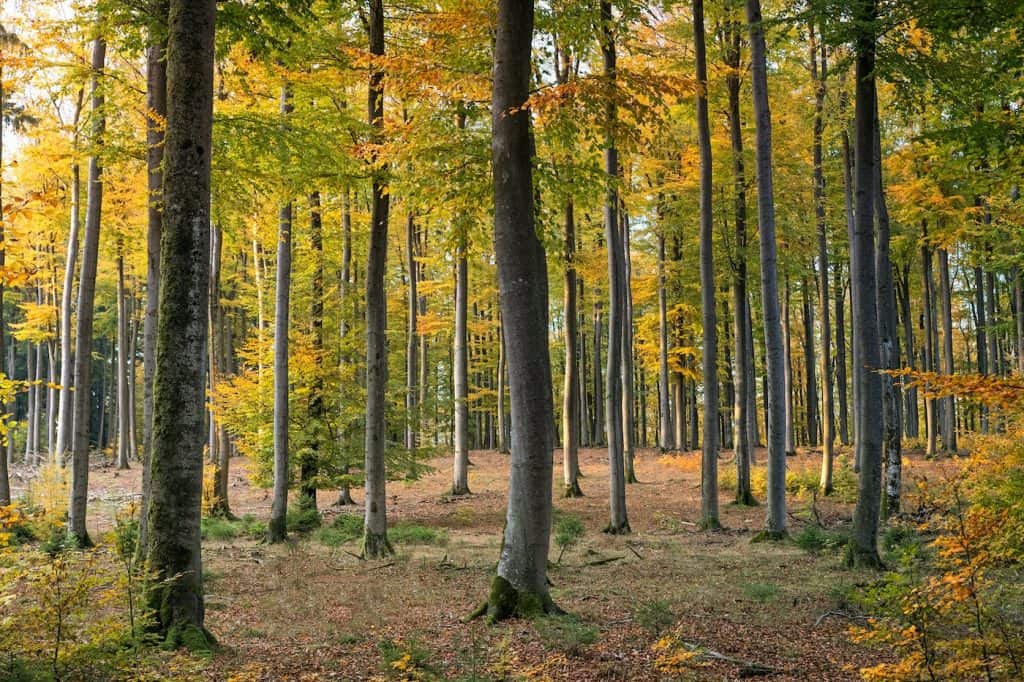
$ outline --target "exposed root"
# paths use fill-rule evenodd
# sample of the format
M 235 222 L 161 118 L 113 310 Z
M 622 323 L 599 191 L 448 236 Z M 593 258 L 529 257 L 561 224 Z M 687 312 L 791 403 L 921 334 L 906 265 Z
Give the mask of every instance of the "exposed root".
M 482 616 L 486 618 L 489 625 L 505 619 L 518 617 L 523 618 L 533 618 L 545 615 L 564 615 L 564 611 L 555 605 L 548 592 L 536 593 L 514 588 L 508 580 L 501 576 L 494 576 L 488 599 L 463 620 L 467 622 Z

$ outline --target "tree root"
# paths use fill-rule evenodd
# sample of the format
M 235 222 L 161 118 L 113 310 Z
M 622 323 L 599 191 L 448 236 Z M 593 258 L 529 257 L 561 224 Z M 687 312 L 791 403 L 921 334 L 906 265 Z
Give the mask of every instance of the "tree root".
M 564 611 L 555 605 L 548 592 L 538 593 L 516 589 L 504 577 L 497 575 L 493 579 L 488 599 L 463 620 L 467 622 L 483 616 L 490 625 L 505 619 L 518 617 L 525 618 L 533 618 L 545 615 L 565 615 Z

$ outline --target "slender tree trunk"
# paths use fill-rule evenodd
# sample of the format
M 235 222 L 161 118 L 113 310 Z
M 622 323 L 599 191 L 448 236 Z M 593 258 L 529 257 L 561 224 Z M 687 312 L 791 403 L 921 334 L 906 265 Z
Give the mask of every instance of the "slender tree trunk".
M 803 277 L 801 282 L 804 332 L 804 368 L 805 390 L 805 405 L 807 445 L 813 447 L 818 445 L 819 418 L 818 411 L 817 380 L 815 367 L 814 324 L 814 308 L 810 282 L 807 277 Z
M 855 328 L 860 340 L 856 370 L 856 379 L 859 385 L 857 417 L 860 424 L 856 446 L 860 453 L 859 460 L 861 464 L 858 496 L 848 554 L 848 563 L 858 566 L 881 567 L 877 548 L 881 493 L 882 459 L 881 430 L 877 428 L 883 419 L 881 381 L 877 371 L 880 366 L 880 345 L 877 310 L 874 241 L 875 174 L 874 159 L 875 48 L 876 42 L 874 23 L 876 19 L 875 0 L 859 0 L 854 10 L 859 32 L 856 42 L 855 155 L 856 165 L 856 190 L 855 239 L 851 244 L 853 266 L 851 280 L 858 293 L 854 298 Z
M 327 429 L 324 400 L 323 371 L 324 339 L 323 325 L 324 309 L 324 256 L 322 230 L 322 216 L 320 195 L 317 190 L 309 194 L 310 214 L 310 247 L 314 261 L 314 268 L 311 286 L 311 305 L 310 312 L 312 331 L 312 342 L 316 375 L 312 383 L 309 400 L 309 418 L 315 425 L 308 446 L 308 452 L 300 457 L 300 507 L 305 510 L 317 510 L 317 479 L 321 458 L 321 449 Z
M 903 322 L 906 365 L 912 369 L 916 369 L 918 364 L 915 350 L 910 292 L 910 262 L 908 258 L 902 266 L 901 286 L 897 286 Z M 903 421 L 904 433 L 908 438 L 917 438 L 919 434 L 919 422 L 916 387 L 908 387 L 904 392 L 904 417 Z
M 413 451 L 418 446 L 417 429 L 419 420 L 417 401 L 419 394 L 417 383 L 419 376 L 418 364 L 419 356 L 419 340 L 417 328 L 419 299 L 417 288 L 419 276 L 419 265 L 416 259 L 416 233 L 415 216 L 409 212 L 406 221 L 406 248 L 409 283 L 407 305 L 406 384 L 405 406 L 406 410 L 405 446 L 408 451 Z
M 610 521 L 605 531 L 612 534 L 628 533 L 630 529 L 626 511 L 622 411 L 622 333 L 624 306 L 624 260 L 618 222 L 618 195 L 617 184 L 619 176 L 618 153 L 615 144 L 617 129 L 617 108 L 613 98 L 609 95 L 604 110 L 606 192 L 604 210 L 604 231 L 608 254 L 609 280 L 608 333 L 607 363 L 605 379 L 605 417 L 610 475 Z M 610 90 L 616 83 L 616 52 L 611 1 L 600 0 L 601 29 L 601 46 L 605 78 Z
M 119 240 L 119 245 L 117 261 L 117 284 L 116 295 L 117 317 L 117 338 L 116 385 L 118 412 L 118 438 L 117 465 L 118 469 L 129 469 L 129 446 L 131 440 L 129 434 L 130 422 L 129 417 L 130 407 L 128 403 L 128 339 L 127 306 L 124 282 L 124 259 Z
M 944 249 L 938 250 L 940 299 L 943 335 L 942 373 L 948 375 L 954 374 L 953 339 L 954 330 L 952 324 L 950 279 L 948 259 L 948 251 Z M 956 405 L 954 396 L 948 396 L 944 401 L 942 416 L 942 435 L 944 447 L 947 451 L 955 453 L 957 449 L 957 442 Z
M 564 318 L 565 368 L 564 374 L 562 427 L 563 439 L 563 481 L 565 498 L 582 496 L 578 478 L 578 452 L 580 409 L 579 391 L 580 387 L 577 342 L 578 331 L 577 284 L 575 261 L 575 220 L 572 196 L 566 198 L 564 209 L 564 253 L 565 267 L 563 292 Z
M 922 287 L 924 302 L 925 345 L 924 350 L 924 372 L 936 372 L 937 365 L 936 358 L 937 350 L 934 333 L 937 324 L 935 319 L 934 284 L 932 261 L 932 251 L 928 242 L 927 223 L 922 221 L 921 253 L 922 257 Z M 935 456 L 937 449 L 937 434 L 938 428 L 936 410 L 936 399 L 925 393 L 926 456 Z
M 218 385 L 227 369 L 223 349 L 225 342 L 224 315 L 221 303 L 222 290 L 221 285 L 223 235 L 220 226 L 216 224 L 211 226 L 210 265 L 209 318 L 209 351 L 210 401 L 215 409 L 219 404 Z M 212 515 L 230 518 L 231 514 L 228 495 L 230 447 L 222 436 L 224 429 L 215 416 L 215 410 L 211 410 L 209 414 L 210 424 L 210 460 L 215 466 L 213 498 L 210 511 Z
M 847 356 L 845 314 L 845 289 L 842 278 L 842 263 L 837 261 L 834 275 L 836 330 L 836 352 L 835 363 L 836 385 L 839 407 L 839 440 L 844 445 L 850 445 L 848 397 L 847 364 Z
M 78 297 L 76 328 L 75 369 L 73 385 L 81 389 L 74 392 L 73 407 L 73 441 L 71 487 L 68 515 L 68 530 L 82 546 L 91 544 L 86 528 L 86 518 L 89 470 L 89 455 L 91 363 L 93 331 L 93 317 L 103 188 L 102 167 L 99 156 L 94 153 L 89 160 L 86 220 Z M 105 66 L 106 44 L 103 38 L 93 40 L 91 91 L 92 122 L 91 135 L 93 145 L 98 149 L 103 143 L 105 128 L 104 97 L 99 81 Z
M 669 399 L 670 385 L 670 376 L 668 366 L 669 341 L 667 311 L 667 294 L 665 264 L 665 240 L 664 235 L 665 221 L 661 220 L 659 225 L 658 242 L 658 299 L 659 321 L 659 445 L 662 451 L 676 450 L 677 444 L 673 424 L 673 414 Z
M 775 221 L 772 162 L 771 120 L 767 85 L 765 40 L 759 0 L 746 0 L 747 21 L 750 27 L 751 62 L 757 142 L 756 157 L 760 245 L 762 310 L 766 352 L 768 432 L 768 513 L 766 530 L 769 537 L 780 537 L 786 533 L 785 463 L 785 414 L 783 338 L 778 312 L 777 249 L 775 235 Z
M 456 278 L 455 327 L 453 357 L 454 419 L 454 446 L 453 483 L 451 491 L 452 495 L 466 495 L 470 493 L 468 482 L 469 454 L 468 433 L 469 412 L 468 405 L 468 344 L 467 327 L 468 305 L 468 265 L 466 255 L 466 236 L 463 225 L 460 230 L 456 256 Z
M 592 385 L 593 397 L 593 417 L 591 433 L 591 446 L 598 446 L 602 445 L 602 434 L 605 424 L 603 379 L 601 370 L 602 360 L 602 311 L 600 301 L 596 300 L 596 290 L 592 316 L 593 322 L 593 381 Z
M 362 553 L 365 558 L 376 558 L 392 554 L 393 550 L 387 536 L 385 473 L 386 424 L 387 348 L 385 332 L 387 319 L 385 286 L 389 196 L 384 169 L 375 167 L 372 180 L 371 228 L 366 280 L 366 349 L 367 395 L 364 475 L 366 491 L 364 533 Z M 368 116 L 375 140 L 381 139 L 384 123 L 384 70 L 377 64 L 371 67 L 368 92 Z M 368 30 L 370 55 L 384 56 L 384 16 L 382 0 L 370 0 Z
M 171 0 L 168 36 L 168 111 L 165 143 L 163 224 L 154 399 L 148 565 L 154 576 L 149 597 L 159 632 L 166 636 L 168 646 L 197 646 L 205 634 L 200 535 L 204 429 L 209 259 L 210 200 L 210 158 L 213 100 L 213 61 L 215 1 Z
M 620 214 L 623 280 L 622 367 L 622 407 L 624 466 L 625 481 L 630 484 L 638 482 L 635 472 L 635 431 L 636 421 L 633 409 L 634 402 L 633 321 L 633 309 L 631 283 L 631 245 L 629 220 L 624 205 L 620 205 Z
M 721 527 L 719 517 L 717 460 L 719 448 L 718 435 L 719 391 L 717 360 L 717 316 L 715 296 L 716 290 L 713 254 L 712 159 L 710 127 L 708 119 L 708 81 L 706 55 L 703 0 L 693 0 L 693 23 L 697 80 L 696 109 L 700 155 L 700 265 L 703 342 L 703 380 L 704 400 L 701 490 L 701 528 L 714 529 Z
M 784 283 L 784 289 L 782 327 L 784 344 L 783 349 L 784 369 L 785 414 L 785 451 L 787 455 L 795 455 L 794 432 L 794 412 L 792 351 L 791 306 L 791 294 L 788 276 L 787 273 Z
M 551 516 L 552 478 L 552 429 L 551 374 L 548 344 L 548 293 L 545 251 L 535 232 L 529 113 L 523 111 L 529 91 L 533 24 L 533 1 L 499 0 L 494 53 L 494 79 L 492 113 L 492 152 L 494 172 L 495 245 L 502 312 L 507 344 L 512 422 L 512 448 L 507 513 L 500 556 L 489 598 L 482 612 L 492 621 L 514 615 L 557 611 L 548 592 L 547 569 Z

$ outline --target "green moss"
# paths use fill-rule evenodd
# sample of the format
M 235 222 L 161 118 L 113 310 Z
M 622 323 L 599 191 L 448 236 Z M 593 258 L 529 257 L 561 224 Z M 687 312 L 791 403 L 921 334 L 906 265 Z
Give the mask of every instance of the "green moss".
M 193 654 L 204 655 L 212 654 L 216 645 L 216 640 L 206 629 L 191 623 L 177 624 L 169 629 L 163 645 L 166 650 L 183 648 Z
M 884 570 L 885 566 L 876 548 L 867 548 L 859 547 L 856 542 L 851 541 L 847 546 L 847 550 L 845 560 L 846 565 L 851 568 L 863 568 L 875 570 Z
M 395 553 L 393 547 L 388 539 L 386 530 L 384 533 L 373 533 L 368 530 L 364 532 L 360 555 L 366 559 L 378 559 L 390 556 Z
M 704 530 L 718 530 L 722 529 L 722 525 L 718 517 L 714 516 L 705 516 L 700 521 L 698 525 L 699 529 Z
M 781 542 L 789 538 L 787 531 L 774 531 L 765 529 L 759 532 L 751 538 L 751 543 L 772 542 Z
M 517 590 L 509 581 L 500 575 L 496 575 L 492 581 L 488 600 L 468 616 L 466 620 L 471 620 L 484 615 L 488 623 L 492 624 L 505 619 L 515 617 L 532 618 L 544 615 L 564 615 L 564 611 L 557 607 L 551 599 L 549 594 Z

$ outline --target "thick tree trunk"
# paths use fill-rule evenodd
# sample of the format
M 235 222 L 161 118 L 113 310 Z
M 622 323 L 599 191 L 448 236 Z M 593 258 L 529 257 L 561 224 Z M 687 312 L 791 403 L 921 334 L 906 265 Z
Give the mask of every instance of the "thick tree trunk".
M 701 517 L 699 525 L 705 529 L 715 529 L 721 527 L 719 516 L 717 463 L 719 446 L 718 438 L 719 390 L 717 360 L 717 316 L 715 296 L 716 291 L 713 252 L 712 159 L 710 127 L 708 117 L 708 81 L 706 55 L 703 0 L 693 0 L 693 23 L 697 82 L 696 109 L 700 155 L 700 267 L 703 344 L 703 389 L 704 393 L 702 467 L 701 472 Z
M 609 285 L 607 364 L 605 378 L 605 417 L 610 477 L 610 521 L 605 531 L 612 534 L 629 533 L 625 501 L 625 484 L 622 411 L 622 334 L 624 306 L 624 260 L 618 220 L 619 199 L 617 185 L 619 175 L 618 154 L 615 144 L 617 129 L 617 108 L 613 98 L 609 96 L 604 110 L 606 192 L 604 210 L 604 232 L 608 255 Z M 601 0 L 601 47 L 605 77 L 609 88 L 614 87 L 616 79 L 616 52 L 611 2 L 607 0 Z
M 74 392 L 73 403 L 73 432 L 71 488 L 68 515 L 68 531 L 80 544 L 89 545 L 90 541 L 86 528 L 86 517 L 89 471 L 90 400 L 92 343 L 93 335 L 93 317 L 103 189 L 102 168 L 99 156 L 94 153 L 89 160 L 86 219 L 79 286 L 76 324 L 75 369 L 73 385 L 81 389 Z M 103 38 L 93 40 L 91 94 L 93 115 L 91 133 L 92 143 L 97 149 L 102 145 L 105 131 L 104 97 L 99 81 L 105 66 L 106 44 Z
M 529 92 L 533 22 L 533 1 L 499 0 L 494 63 L 492 118 L 492 149 L 495 215 L 495 251 L 508 358 L 512 423 L 512 446 L 507 514 L 497 572 L 483 613 L 492 621 L 511 616 L 557 611 L 548 592 L 547 569 L 551 516 L 552 476 L 552 429 L 551 374 L 548 343 L 548 296 L 546 256 L 535 231 L 529 112 L 523 110 Z
M 139 512 L 139 558 L 148 548 L 148 506 L 150 497 L 151 457 L 153 437 L 153 417 L 154 377 L 156 362 L 156 345 L 159 297 L 161 234 L 162 230 L 162 209 L 164 137 L 164 123 L 167 112 L 167 83 L 166 40 L 155 30 L 149 35 L 151 43 L 146 49 L 146 96 L 147 186 L 148 190 L 146 299 L 143 326 L 143 450 L 142 493 Z M 155 5 L 159 10 L 151 20 L 163 24 L 167 18 L 167 6 L 165 0 L 156 0 Z
M 202 646 L 204 613 L 200 536 L 204 430 L 210 218 L 210 161 L 213 97 L 214 0 L 171 0 L 168 35 L 168 110 L 164 157 L 164 204 L 154 401 L 148 565 L 154 577 L 149 597 L 159 631 L 166 636 L 168 645 Z
M 766 47 L 759 0 L 746 0 L 747 20 L 750 27 L 751 62 L 757 142 L 756 157 L 760 245 L 762 309 L 766 354 L 768 433 L 768 512 L 766 531 L 770 537 L 782 537 L 786 532 L 785 470 L 786 466 L 784 385 L 783 370 L 783 340 L 778 311 L 777 248 L 775 234 L 775 220 L 772 172 L 772 139 L 766 68 Z
M 873 146 L 875 122 L 875 27 L 876 13 L 875 0 L 859 0 L 854 11 L 860 30 L 856 43 L 855 156 L 856 164 L 856 192 L 855 239 L 851 244 L 852 269 L 851 282 L 858 293 L 854 298 L 854 321 L 860 343 L 855 374 L 859 387 L 857 417 L 860 425 L 856 447 L 860 452 L 859 460 L 861 464 L 858 495 L 847 561 L 856 566 L 881 567 L 878 551 L 878 534 L 881 492 L 882 462 L 882 434 L 878 426 L 883 421 L 881 381 L 877 371 L 880 366 L 880 345 L 877 310 L 874 241 L 875 176 Z
M 387 322 L 385 289 L 389 196 L 384 169 L 375 168 L 372 180 L 371 226 L 366 278 L 366 349 L 367 397 L 365 427 L 365 515 L 362 554 L 367 558 L 376 558 L 394 553 L 387 535 L 385 473 L 386 426 L 385 422 L 388 361 L 385 331 Z M 384 70 L 375 64 L 370 71 L 368 94 L 368 116 L 375 140 L 379 140 L 384 127 Z M 384 56 L 384 16 L 382 0 L 370 0 L 368 30 L 370 55 Z
M 467 327 L 468 305 L 468 264 L 466 256 L 465 231 L 460 231 L 456 257 L 455 327 L 453 357 L 454 429 L 454 453 L 452 495 L 466 495 L 470 493 L 468 482 L 469 455 L 468 362 L 468 346 Z
M 578 475 L 579 469 L 578 456 L 580 412 L 579 392 L 580 388 L 577 343 L 578 330 L 577 283 L 575 260 L 575 220 L 572 196 L 566 198 L 564 208 L 564 284 L 563 288 L 565 363 L 563 393 L 562 434 L 563 442 L 563 493 L 565 497 L 577 497 L 582 496 Z
M 633 352 L 633 310 L 631 280 L 631 251 L 630 226 L 628 216 L 625 211 L 625 205 L 620 205 L 620 214 L 623 278 L 623 301 L 624 305 L 622 329 L 622 408 L 624 464 L 624 472 L 626 483 L 638 483 L 635 471 L 635 435 L 636 421 L 634 413 L 634 382 L 635 378 Z

